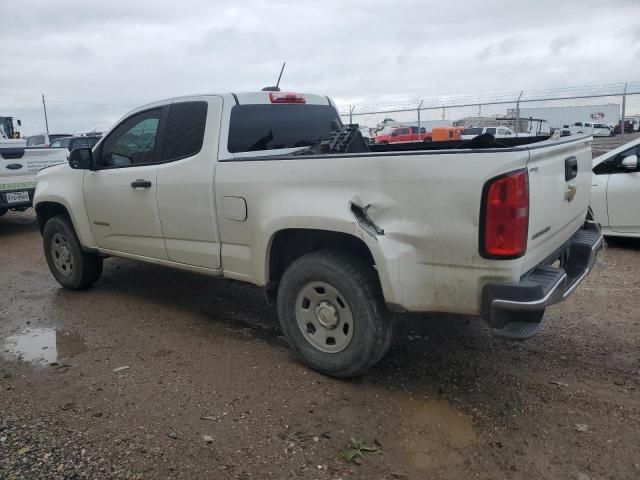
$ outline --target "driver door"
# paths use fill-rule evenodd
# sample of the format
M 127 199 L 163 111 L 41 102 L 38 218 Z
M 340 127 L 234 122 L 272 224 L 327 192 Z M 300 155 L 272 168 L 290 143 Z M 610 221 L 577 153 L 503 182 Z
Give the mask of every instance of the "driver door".
M 640 233 L 640 210 L 638 206 L 640 203 L 640 169 L 628 170 L 622 166 L 622 161 L 627 157 L 634 155 L 640 156 L 640 144 L 627 150 L 618 155 L 610 165 L 609 180 L 607 186 L 607 207 L 609 220 L 609 224 L 613 231 L 623 233 Z
M 160 160 L 160 132 L 162 131 L 164 107 L 161 107 L 134 114 L 126 119 L 110 133 L 94 152 L 94 170 L 85 172 L 84 183 L 84 193 L 87 212 L 96 243 L 100 249 L 164 260 L 168 259 L 160 223 L 156 194 L 157 188 L 157 164 Z

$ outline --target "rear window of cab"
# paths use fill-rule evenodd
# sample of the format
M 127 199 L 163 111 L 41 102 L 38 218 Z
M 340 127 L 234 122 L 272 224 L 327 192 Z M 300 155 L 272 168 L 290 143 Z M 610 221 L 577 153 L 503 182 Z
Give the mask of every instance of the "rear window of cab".
M 342 124 L 335 108 L 330 105 L 264 104 L 235 105 L 231 111 L 228 142 L 228 152 L 235 153 L 312 146 L 329 137 L 332 131 L 341 128 Z

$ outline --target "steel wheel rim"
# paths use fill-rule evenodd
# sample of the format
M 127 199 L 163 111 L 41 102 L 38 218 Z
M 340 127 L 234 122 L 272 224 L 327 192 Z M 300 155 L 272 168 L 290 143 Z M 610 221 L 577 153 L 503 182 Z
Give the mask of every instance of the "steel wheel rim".
M 301 333 L 308 342 L 317 349 L 326 353 L 337 353 L 343 351 L 350 343 L 353 337 L 354 329 L 353 315 L 345 296 L 337 289 L 326 282 L 316 281 L 307 284 L 301 289 L 296 299 L 295 309 L 296 321 Z
M 74 268 L 73 256 L 70 244 L 69 243 L 64 235 L 60 233 L 55 233 L 51 240 L 50 252 L 55 266 L 58 272 L 65 276 L 69 276 L 72 275 Z

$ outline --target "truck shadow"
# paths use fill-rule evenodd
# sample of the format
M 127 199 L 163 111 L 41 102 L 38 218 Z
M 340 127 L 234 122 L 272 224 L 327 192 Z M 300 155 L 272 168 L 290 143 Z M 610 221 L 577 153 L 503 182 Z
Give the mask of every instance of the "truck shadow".
M 606 237 L 606 243 L 608 248 L 619 249 L 640 250 L 640 238 L 634 238 L 612 237 Z
M 539 361 L 547 362 L 561 356 L 566 349 L 579 349 L 580 345 L 568 346 L 566 336 L 561 343 L 552 335 L 540 335 L 524 343 L 513 343 L 494 338 L 482 320 L 477 317 L 443 314 L 407 314 L 398 316 L 394 341 L 388 355 L 363 378 L 349 381 L 389 389 L 408 389 L 423 395 L 468 396 L 485 402 L 494 382 L 483 384 L 478 380 L 484 377 L 499 378 L 511 385 L 513 392 L 504 399 L 495 397 L 496 409 L 506 416 L 520 405 L 516 389 L 518 373 L 513 365 L 526 365 L 525 371 L 530 374 L 540 366 Z M 232 335 L 236 334 L 262 341 L 278 348 L 290 350 L 280 330 L 275 306 L 266 303 L 262 289 L 246 284 L 146 264 L 110 259 L 105 264 L 105 271 L 101 280 L 88 292 L 93 298 L 86 300 L 92 304 L 108 301 L 116 304 L 134 305 L 137 310 L 148 312 L 158 312 L 176 322 L 170 326 L 182 334 L 188 335 L 194 321 L 210 332 L 221 326 Z M 67 295 L 79 298 L 77 293 L 60 290 L 61 301 L 68 301 Z M 545 351 L 537 360 L 537 353 Z M 135 322 L 135 316 L 128 321 Z

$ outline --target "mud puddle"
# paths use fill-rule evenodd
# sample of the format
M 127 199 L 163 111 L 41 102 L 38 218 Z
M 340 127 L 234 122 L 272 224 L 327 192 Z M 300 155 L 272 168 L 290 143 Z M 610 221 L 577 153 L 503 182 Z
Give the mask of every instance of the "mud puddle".
M 473 428 L 473 418 L 457 410 L 447 401 L 443 399 L 427 399 L 414 397 L 403 392 L 395 394 L 393 400 L 398 417 L 395 443 L 399 448 L 398 454 L 406 459 L 406 464 L 409 470 L 420 472 L 435 471 L 452 467 L 463 462 L 464 458 L 461 452 L 467 447 L 474 445 L 479 440 Z
M 18 360 L 40 365 L 47 365 L 65 358 L 69 358 L 88 350 L 82 337 L 76 334 L 62 331 L 52 328 L 28 328 L 5 338 L 1 355 L 8 360 Z

